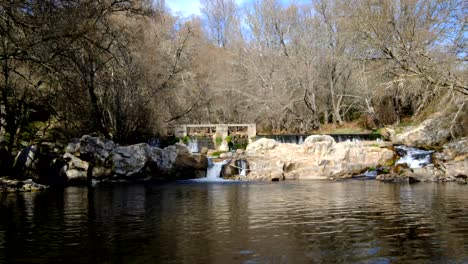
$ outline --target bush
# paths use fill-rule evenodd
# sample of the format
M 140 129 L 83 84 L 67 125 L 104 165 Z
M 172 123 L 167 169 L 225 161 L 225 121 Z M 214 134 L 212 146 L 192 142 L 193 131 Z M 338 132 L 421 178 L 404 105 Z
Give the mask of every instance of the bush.
M 185 144 L 188 144 L 189 140 L 190 142 L 190 137 L 189 136 L 185 136 L 182 138 L 182 142 Z
M 210 155 L 214 158 L 217 158 L 222 154 L 227 152 L 225 151 L 217 151 L 215 152 L 214 152 Z
M 221 137 L 216 136 L 215 141 L 216 145 L 218 146 L 222 144 L 223 140 Z

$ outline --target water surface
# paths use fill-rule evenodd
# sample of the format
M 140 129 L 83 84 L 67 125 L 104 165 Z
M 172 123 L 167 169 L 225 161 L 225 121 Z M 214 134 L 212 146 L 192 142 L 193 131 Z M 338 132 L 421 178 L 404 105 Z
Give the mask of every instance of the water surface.
M 124 184 L 100 185 L 93 188 L 84 187 L 38 193 L 14 194 L 0 194 L 0 263 L 468 263 L 468 194 L 466 186 L 451 184 L 431 184 L 397 185 L 368 181 L 323 182 L 298 181 L 278 183 L 179 183 L 163 185 Z

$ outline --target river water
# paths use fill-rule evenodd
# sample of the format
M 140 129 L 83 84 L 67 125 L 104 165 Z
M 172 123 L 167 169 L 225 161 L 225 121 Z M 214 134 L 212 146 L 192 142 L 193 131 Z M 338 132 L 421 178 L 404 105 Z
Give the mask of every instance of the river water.
M 178 183 L 162 185 L 122 184 L 97 185 L 93 188 L 71 187 L 64 190 L 21 194 L 0 194 L 0 263 L 468 263 L 468 194 L 466 186 L 454 184 L 424 184 L 404 185 L 386 184 L 373 181 L 351 181 L 333 182 L 293 181 L 278 183 Z

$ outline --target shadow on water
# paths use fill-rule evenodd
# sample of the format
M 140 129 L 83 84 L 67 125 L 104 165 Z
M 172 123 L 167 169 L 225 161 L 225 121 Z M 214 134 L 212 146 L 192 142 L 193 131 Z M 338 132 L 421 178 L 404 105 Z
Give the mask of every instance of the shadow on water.
M 338 182 L 232 183 L 209 183 L 183 182 L 161 185 L 130 184 L 98 185 L 93 188 L 68 188 L 62 191 L 0 195 L 0 262 L 5 263 L 246 263 L 428 263 L 452 262 L 459 263 L 468 262 L 468 195 L 464 186 L 449 184 L 390 185 L 372 181 L 345 181 Z

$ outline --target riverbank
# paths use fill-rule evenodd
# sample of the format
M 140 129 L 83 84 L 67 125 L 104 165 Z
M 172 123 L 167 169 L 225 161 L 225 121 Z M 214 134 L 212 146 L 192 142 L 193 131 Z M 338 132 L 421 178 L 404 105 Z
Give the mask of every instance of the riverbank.
M 125 146 L 121 146 L 110 140 L 86 135 L 78 139 L 74 139 L 65 146 L 46 144 L 38 146 L 30 146 L 22 150 L 15 159 L 13 174 L 7 180 L 18 181 L 14 184 L 3 183 L 3 191 L 21 190 L 31 182 L 49 186 L 89 185 L 93 182 L 149 181 L 162 182 L 188 179 L 205 178 L 209 172 L 210 177 L 251 181 L 274 181 L 311 179 L 324 180 L 337 180 L 355 178 L 371 178 L 386 182 L 438 182 L 457 181 L 461 183 L 467 183 L 468 159 L 468 138 L 464 137 L 453 140 L 449 132 L 445 131 L 444 123 L 437 119 L 428 119 L 417 126 L 392 128 L 388 127 L 381 130 L 384 140 L 371 141 L 349 140 L 345 142 L 336 142 L 341 138 L 324 135 L 313 135 L 303 139 L 295 144 L 281 143 L 273 139 L 261 138 L 248 145 L 246 150 L 241 150 L 220 154 L 221 160 L 216 160 L 208 156 L 206 150 L 201 153 L 191 153 L 191 148 L 180 143 L 164 148 L 154 147 L 144 143 Z M 217 173 L 210 172 L 214 162 L 224 160 L 222 165 L 217 164 Z M 416 146 L 423 149 L 411 149 Z

